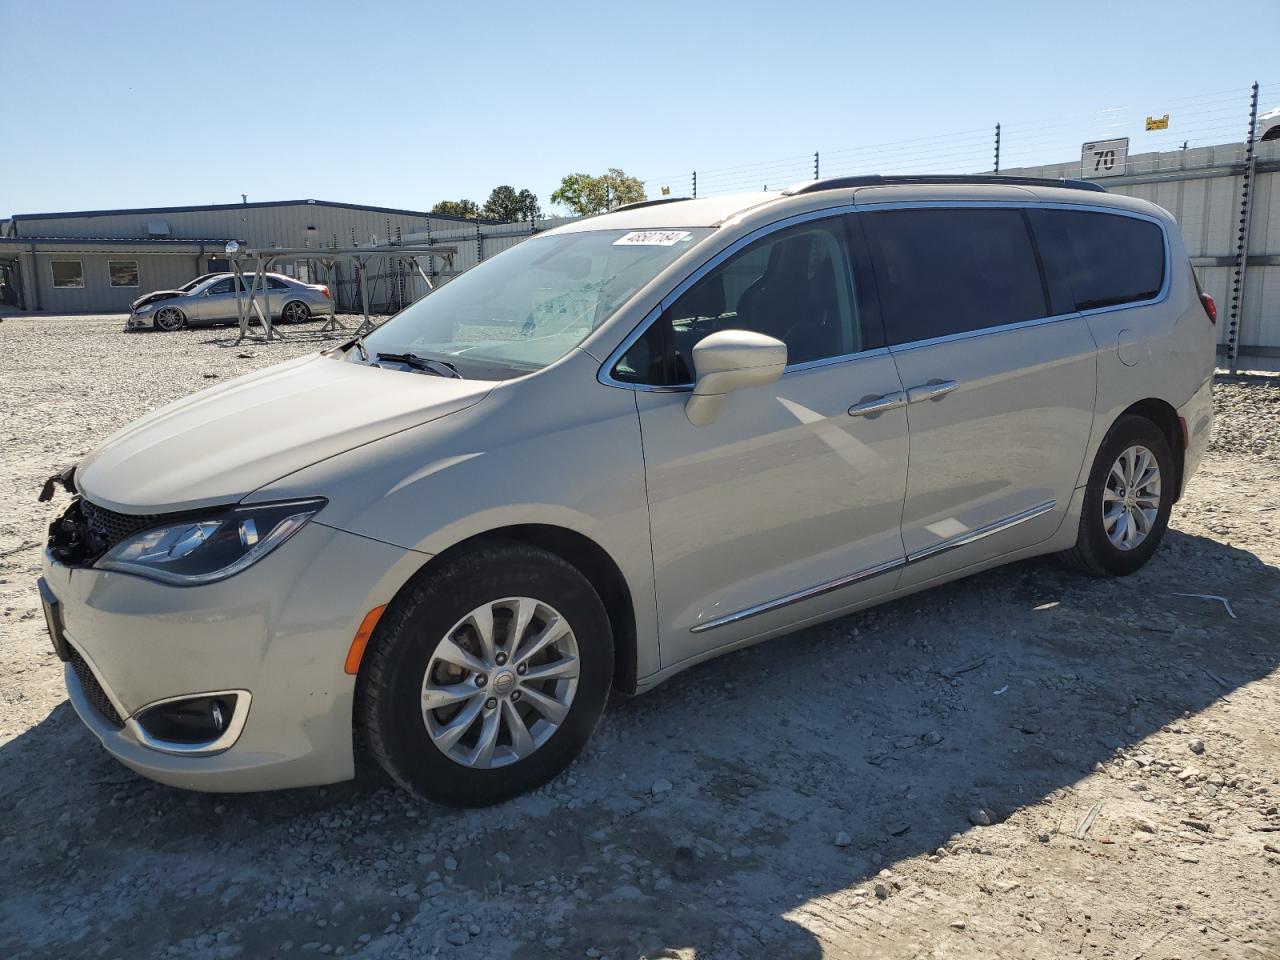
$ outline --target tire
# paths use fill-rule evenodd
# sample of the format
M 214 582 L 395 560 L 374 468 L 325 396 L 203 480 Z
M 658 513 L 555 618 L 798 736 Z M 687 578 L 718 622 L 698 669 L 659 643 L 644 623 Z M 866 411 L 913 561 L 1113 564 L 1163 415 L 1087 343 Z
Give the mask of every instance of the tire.
M 1126 576 L 1140 569 L 1157 550 L 1165 533 L 1176 490 L 1176 475 L 1173 457 L 1166 436 L 1153 422 L 1143 417 L 1124 415 L 1118 419 L 1102 442 L 1091 470 L 1083 504 L 1076 546 L 1060 555 L 1070 566 L 1094 576 Z M 1133 479 L 1140 482 L 1150 468 L 1140 457 L 1143 450 L 1157 469 L 1154 488 L 1150 483 L 1139 488 L 1124 481 L 1125 462 L 1136 467 Z M 1127 514 L 1113 522 L 1107 519 L 1118 511 Z M 1126 546 L 1126 536 L 1133 541 Z
M 310 319 L 311 312 L 307 304 L 301 301 L 293 300 L 285 304 L 282 310 L 280 319 L 282 323 L 300 323 L 305 322 Z
M 358 678 L 356 714 L 373 757 L 396 782 L 418 797 L 456 806 L 484 806 L 540 786 L 565 768 L 584 747 L 604 710 L 613 674 L 613 640 L 606 610 L 588 580 L 574 567 L 551 552 L 517 542 L 493 541 L 412 579 L 386 609 L 365 653 Z M 493 652 L 485 654 L 473 615 L 489 609 Z M 514 656 L 508 655 L 513 619 L 521 607 L 526 618 Z M 577 679 L 530 680 L 531 674 L 575 670 Z M 569 634 L 530 656 L 539 637 L 560 636 L 566 623 Z M 557 713 L 567 707 L 556 726 L 545 711 L 549 700 Z M 488 673 L 459 665 L 470 654 Z M 512 715 L 529 738 L 518 741 Z M 425 698 L 434 694 L 442 706 L 428 709 Z M 455 726 L 466 728 L 451 745 Z M 494 742 L 484 760 L 484 742 Z M 491 725 L 498 731 L 486 740 Z M 560 625 L 548 631 L 556 616 Z
M 174 307 L 165 307 L 156 311 L 153 321 L 154 328 L 165 332 L 175 332 L 183 328 L 186 323 L 186 319 L 182 311 Z

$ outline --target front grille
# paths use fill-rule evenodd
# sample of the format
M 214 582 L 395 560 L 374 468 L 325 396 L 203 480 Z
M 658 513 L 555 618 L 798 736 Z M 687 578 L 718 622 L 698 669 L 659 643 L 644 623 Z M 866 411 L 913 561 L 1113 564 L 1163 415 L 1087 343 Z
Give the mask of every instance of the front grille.
M 70 662 L 86 698 L 99 715 L 117 730 L 123 728 L 124 723 L 88 664 L 73 647 L 70 651 Z
M 134 515 L 119 513 L 98 506 L 81 497 L 80 503 L 81 511 L 88 528 L 91 539 L 98 542 L 105 549 L 109 549 L 139 530 L 151 525 L 161 518 L 156 515 Z

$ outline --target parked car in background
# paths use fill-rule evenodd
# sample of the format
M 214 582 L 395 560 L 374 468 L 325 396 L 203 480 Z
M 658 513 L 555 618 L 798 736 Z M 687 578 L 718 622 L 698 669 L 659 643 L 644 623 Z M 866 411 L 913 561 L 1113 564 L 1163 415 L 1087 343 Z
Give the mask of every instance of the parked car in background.
M 171 332 L 187 326 L 201 326 L 236 322 L 238 318 L 235 274 L 215 273 L 201 276 L 177 289 L 153 292 L 134 300 L 126 329 L 133 329 L 150 326 L 156 329 Z M 265 274 L 267 300 L 273 321 L 290 323 L 303 322 L 316 313 L 330 313 L 331 295 L 328 286 L 304 283 L 283 274 Z M 247 304 L 254 277 L 250 275 L 242 278 L 243 292 L 239 295 Z
M 1016 560 L 1054 552 L 1095 577 L 1130 575 L 1150 560 L 1210 437 L 1217 309 L 1198 287 L 1174 217 L 1156 205 L 1083 183 L 1007 178 L 858 178 L 811 181 L 785 192 L 642 203 L 541 233 L 476 266 L 365 336 L 184 398 L 128 426 L 50 482 L 76 495 L 52 529 L 39 587 L 74 709 L 113 755 L 144 775 L 185 788 L 236 791 L 323 784 L 352 777 L 358 738 L 396 781 L 418 795 L 457 804 L 487 804 L 546 782 L 584 747 L 612 690 L 643 692 L 701 660 Z

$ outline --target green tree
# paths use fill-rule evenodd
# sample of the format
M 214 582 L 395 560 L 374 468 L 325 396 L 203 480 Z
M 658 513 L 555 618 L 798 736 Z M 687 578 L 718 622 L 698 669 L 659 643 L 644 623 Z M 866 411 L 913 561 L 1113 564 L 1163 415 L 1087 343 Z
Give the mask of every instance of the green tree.
M 646 200 L 646 195 L 642 182 L 617 168 L 610 168 L 605 174 L 598 176 L 581 173 L 570 174 L 562 179 L 560 186 L 551 196 L 552 202 L 567 206 L 575 213 L 583 216 L 607 211 L 621 205 Z
M 539 201 L 535 193 L 527 189 L 521 189 L 517 197 L 520 213 L 519 220 L 538 220 L 543 216 Z
M 535 220 L 541 217 L 540 204 L 535 194 L 526 188 L 517 192 L 511 185 L 500 185 L 492 191 L 482 211 L 484 217 L 509 221 Z
M 480 215 L 480 207 L 473 201 L 466 199 L 461 200 L 446 200 L 438 202 L 431 208 L 431 212 L 448 216 L 458 216 L 476 220 Z

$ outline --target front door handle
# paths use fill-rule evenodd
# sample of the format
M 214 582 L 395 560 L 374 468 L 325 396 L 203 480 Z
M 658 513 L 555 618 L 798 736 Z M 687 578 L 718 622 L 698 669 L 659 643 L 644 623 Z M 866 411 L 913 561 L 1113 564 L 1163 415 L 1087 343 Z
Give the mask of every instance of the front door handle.
M 904 405 L 909 401 L 902 391 L 892 393 L 880 396 L 873 396 L 866 398 L 850 407 L 847 413 L 851 416 L 872 416 Z
M 956 390 L 959 386 L 959 382 L 955 380 L 931 380 L 930 382 L 912 387 L 907 390 L 907 402 L 912 404 L 927 400 L 937 400 Z

